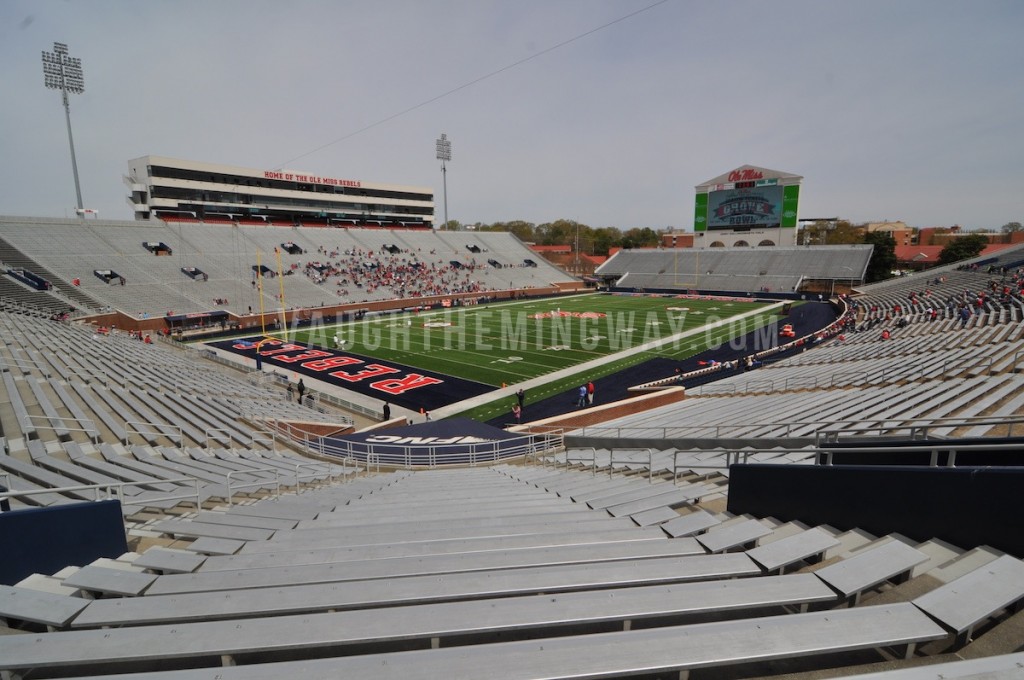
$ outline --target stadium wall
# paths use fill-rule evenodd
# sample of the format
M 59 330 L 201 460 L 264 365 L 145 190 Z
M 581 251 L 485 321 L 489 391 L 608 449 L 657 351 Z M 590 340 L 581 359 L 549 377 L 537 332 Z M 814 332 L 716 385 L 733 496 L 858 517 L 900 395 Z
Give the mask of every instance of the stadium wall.
M 78 503 L 42 508 L 33 508 L 0 513 L 0 549 L 4 555 L 0 562 L 0 584 L 12 585 L 34 573 L 51 574 L 69 565 L 84 566 L 101 557 L 116 558 L 128 551 L 120 501 L 106 501 Z
M 862 529 L 877 536 L 898 533 L 917 541 L 939 538 L 966 550 L 985 545 L 1019 556 L 1024 555 L 1024 514 L 1020 510 L 1020 490 L 1024 481 L 1024 469 L 1000 467 L 982 468 L 953 468 L 874 466 L 815 466 L 745 464 L 730 466 L 728 512 L 776 518 L 782 521 L 802 521 L 811 525 L 827 524 L 841 530 Z
M 549 430 L 554 427 L 575 428 L 597 425 L 610 420 L 681 401 L 685 398 L 685 387 L 672 387 L 655 392 L 598 406 L 594 406 L 541 420 L 531 422 L 518 428 L 508 428 L 512 431 L 528 431 L 536 427 L 538 431 Z M 571 396 L 567 392 L 566 400 L 571 402 Z

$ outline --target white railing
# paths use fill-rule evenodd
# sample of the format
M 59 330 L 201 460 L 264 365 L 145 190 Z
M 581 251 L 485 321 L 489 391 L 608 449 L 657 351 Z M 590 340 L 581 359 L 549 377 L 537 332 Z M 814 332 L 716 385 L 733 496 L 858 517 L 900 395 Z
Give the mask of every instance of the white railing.
M 169 429 L 176 432 L 179 441 L 178 448 L 184 448 L 185 442 L 182 429 L 180 426 L 163 423 L 157 423 L 138 421 L 126 421 L 124 425 L 125 436 L 123 443 L 127 447 L 129 444 L 130 435 L 134 432 L 145 439 L 149 436 L 165 437 L 170 438 L 172 435 L 167 434 L 164 430 Z M 151 427 L 156 429 L 148 430 L 140 429 L 143 427 Z
M 197 511 L 201 506 L 201 498 L 198 478 L 187 477 L 158 480 L 162 483 L 192 484 L 194 490 L 189 492 L 136 499 L 125 494 L 124 489 L 128 487 L 140 487 L 145 483 L 139 482 L 125 482 L 84 485 L 27 490 L 11 490 L 10 476 L 6 472 L 0 474 L 7 478 L 6 490 L 0 493 L 0 501 L 13 498 L 46 494 L 61 494 L 85 491 L 95 491 L 95 501 L 106 500 L 119 500 L 122 505 L 145 507 L 149 504 L 171 501 L 194 499 Z
M 40 430 L 49 430 L 59 434 L 63 432 L 84 432 L 94 444 L 98 444 L 100 440 L 99 430 L 91 419 L 81 419 L 66 417 L 54 417 L 42 415 L 32 415 L 26 414 L 22 419 L 22 426 L 27 431 L 31 429 Z M 68 426 L 64 423 L 72 423 L 81 427 Z M 52 425 L 52 421 L 57 421 L 60 425 Z M 40 421 L 45 424 L 35 424 L 35 421 Z
M 430 468 L 451 465 L 482 465 L 512 458 L 536 456 L 563 446 L 562 433 L 535 433 L 507 439 L 435 445 L 425 444 L 380 443 L 358 442 L 293 431 L 286 433 L 305 448 L 322 456 L 361 461 L 378 470 L 381 466 L 407 468 L 425 467 Z
M 274 498 L 279 498 L 281 494 L 280 469 L 273 467 L 266 467 L 264 468 L 255 468 L 242 471 L 238 470 L 229 471 L 226 475 L 227 501 L 230 508 L 233 504 L 233 496 L 235 490 L 251 488 L 263 488 L 268 482 L 268 480 L 259 480 L 254 482 L 240 483 L 232 484 L 232 475 L 245 475 L 257 472 L 272 472 L 274 476 L 275 491 Z

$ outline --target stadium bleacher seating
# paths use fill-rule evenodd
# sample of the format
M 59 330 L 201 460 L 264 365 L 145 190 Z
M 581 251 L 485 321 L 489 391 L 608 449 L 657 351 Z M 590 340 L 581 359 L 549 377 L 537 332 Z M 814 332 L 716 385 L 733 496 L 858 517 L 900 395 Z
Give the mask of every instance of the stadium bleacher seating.
M 422 281 L 413 286 L 411 263 L 418 262 L 435 294 L 501 291 L 574 283 L 574 279 L 546 262 L 530 268 L 523 263 L 532 251 L 508 233 L 445 233 L 419 229 L 329 229 L 310 227 L 279 228 L 265 225 L 183 221 L 117 222 L 0 217 L 0 261 L 7 266 L 27 267 L 58 283 L 49 299 L 55 307 L 75 306 L 89 312 L 112 307 L 137 318 L 220 310 L 243 316 L 251 309 L 308 308 L 421 296 L 428 292 Z M 266 278 L 258 289 L 251 270 L 258 265 L 276 275 L 279 257 L 283 277 Z M 113 286 L 89 274 L 96 270 L 116 272 Z M 144 243 L 163 243 L 170 254 L 157 257 Z M 380 270 L 355 276 L 351 272 L 373 263 Z M 505 266 L 498 271 L 487 265 L 487 258 L 498 258 Z M 483 255 L 473 255 L 462 246 L 475 243 Z M 454 256 L 465 268 L 456 272 L 449 263 Z M 188 276 L 187 269 L 201 270 L 206 276 Z M 281 247 L 283 242 L 295 244 L 291 253 Z M 122 276 L 125 285 L 116 285 Z
M 870 670 L 874 680 L 1017 673 L 1024 562 L 988 547 L 965 550 L 945 542 L 728 512 L 730 465 L 752 462 L 805 467 L 816 463 L 815 437 L 855 426 L 898 429 L 928 419 L 953 418 L 937 430 L 947 436 L 1004 434 L 1000 426 L 969 419 L 1011 417 L 1024 405 L 1016 360 L 1022 340 L 1013 306 L 984 301 L 965 328 L 953 317 L 931 321 L 922 302 L 901 328 L 894 308 L 929 280 L 911 279 L 863 290 L 851 330 L 786 359 L 721 378 L 680 403 L 570 433 L 565 451 L 541 452 L 526 463 L 444 469 L 360 471 L 300 455 L 265 438 L 261 416 L 332 422 L 339 417 L 286 402 L 281 392 L 170 346 L 142 344 L 123 333 L 103 336 L 14 302 L 0 305 L 0 426 L 3 435 L 0 484 L 42 493 L 12 497 L 13 508 L 67 505 L 89 499 L 89 485 L 117 485 L 132 551 L 0 586 L 0 671 L 12 677 L 114 677 L 135 672 L 158 678 L 405 677 L 549 678 L 724 674 L 733 677 Z M 151 262 L 171 261 L 177 281 L 189 285 L 174 260 L 197 236 L 186 222 L 122 240 L 120 226 L 89 225 L 111 247 L 133 254 L 107 266 L 132 278 Z M 523 261 L 504 254 L 501 235 L 431 233 L 438 261 L 467 257 L 470 244 L 506 265 Z M 234 237 L 261 246 L 293 241 L 310 255 L 326 244 L 306 229 L 280 236 L 261 226 L 225 227 L 216 237 L 225 253 Z M 423 247 L 416 234 L 366 230 L 349 247 L 379 250 L 385 243 L 416 252 Z M 948 295 L 984 288 L 999 273 L 952 269 Z M 139 246 L 144 239 L 165 242 L 174 255 L 158 257 Z M 214 273 L 217 256 L 203 261 L 195 248 L 194 265 Z M 970 660 L 922 667 L 920 661 L 953 660 L 956 653 Z M 608 441 L 575 444 L 584 435 Z

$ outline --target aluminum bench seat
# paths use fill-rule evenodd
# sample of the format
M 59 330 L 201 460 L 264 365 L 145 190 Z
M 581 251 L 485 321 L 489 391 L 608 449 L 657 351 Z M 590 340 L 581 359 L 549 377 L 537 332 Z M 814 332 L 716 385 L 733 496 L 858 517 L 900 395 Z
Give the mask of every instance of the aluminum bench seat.
M 762 570 L 740 553 L 602 563 L 577 564 L 452 574 L 234 590 L 95 600 L 72 623 L 73 627 L 136 625 L 178 621 L 204 620 L 384 606 L 562 592 L 641 585 L 730 578 L 760 575 Z
M 256 462 L 233 455 L 222 449 L 218 449 L 208 452 L 193 448 L 189 448 L 188 453 L 194 459 L 218 465 L 226 469 L 241 472 L 250 472 L 261 475 L 268 479 L 272 479 L 275 472 L 283 486 L 294 487 L 299 485 L 301 481 L 293 465 L 290 470 L 285 467 L 268 463 L 260 464 Z M 315 478 L 309 475 L 308 479 L 312 480 Z M 267 469 L 275 471 L 268 473 Z
M 777 571 L 783 572 L 788 566 L 822 554 L 827 550 L 839 545 L 840 541 L 833 536 L 817 528 L 812 528 L 770 543 L 763 544 L 746 552 L 748 556 L 763 567 L 769 573 Z
M 488 508 L 486 504 L 479 506 L 479 512 L 475 511 L 476 506 L 455 503 L 411 514 L 399 514 L 362 512 L 357 505 L 335 512 L 322 512 L 316 519 L 298 521 L 296 531 L 316 531 L 326 529 L 361 528 L 368 531 L 371 527 L 383 531 L 415 530 L 418 526 L 435 526 L 439 521 L 454 530 L 458 527 L 483 526 L 513 527 L 519 524 L 556 524 L 562 522 L 569 524 L 596 522 L 609 522 L 608 513 L 591 511 L 585 508 L 521 508 L 514 504 L 498 507 Z
M 59 628 L 66 626 L 68 622 L 89 604 L 90 600 L 82 598 L 44 592 L 34 589 L 0 584 L 0 618 L 36 623 Z M 4 655 L 0 654 L 0 660 Z
M 268 543 L 276 544 L 278 549 L 289 548 L 318 547 L 326 545 L 338 546 L 409 542 L 419 542 L 457 538 L 478 538 L 548 533 L 561 533 L 592 528 L 623 529 L 628 528 L 637 529 L 628 518 L 607 518 L 600 522 L 591 519 L 579 521 L 533 522 L 524 520 L 514 523 L 493 522 L 482 525 L 438 526 L 433 524 L 417 525 L 404 525 L 393 531 L 385 531 L 378 527 L 347 527 L 343 529 L 328 527 L 316 529 L 299 529 L 278 533 Z
M 188 544 L 185 549 L 202 555 L 217 556 L 229 556 L 238 552 L 247 542 L 241 540 L 209 537 L 200 537 Z
M 638 526 L 650 526 L 663 523 L 679 517 L 679 515 L 673 508 L 666 506 L 652 508 L 652 509 L 631 514 L 630 517 Z
M 845 680 L 1018 680 L 1024 675 L 1024 652 L 1015 653 L 907 668 L 845 676 Z
M 83 452 L 76 442 L 65 442 L 64 446 L 65 450 L 71 458 L 74 464 L 96 471 L 124 482 L 130 482 L 143 488 L 171 493 L 179 488 L 177 484 L 164 481 L 160 478 L 145 475 L 134 470 L 94 457 Z
M 299 549 L 282 548 L 272 541 L 249 541 L 234 554 L 212 558 L 204 564 L 203 570 L 259 568 L 292 564 L 308 564 L 327 563 L 358 559 L 374 559 L 437 555 L 457 553 L 498 551 L 592 544 L 664 542 L 666 536 L 657 528 L 639 528 L 634 527 L 611 531 L 569 531 L 558 533 L 489 537 L 444 539 L 396 544 L 388 542 L 341 546 L 321 545 Z
M 968 641 L 975 626 L 999 611 L 1015 605 L 1024 597 L 1024 562 L 1009 555 L 1003 555 L 995 560 L 913 600 L 913 604 L 956 633 L 959 643 L 964 644 Z
M 682 486 L 676 486 L 672 489 L 656 495 L 652 495 L 621 504 L 611 506 L 606 508 L 607 512 L 614 517 L 627 516 L 661 507 L 673 507 L 696 502 L 702 497 L 715 492 L 714 488 L 705 484 L 699 483 Z
M 2 379 L 9 399 L 16 418 L 17 425 L 21 434 L 27 438 L 30 438 L 36 434 L 36 429 L 28 415 L 29 415 L 25 404 L 17 387 L 15 378 L 9 370 L 2 370 Z M 15 433 L 7 433 L 12 436 Z
M 703 555 L 705 551 L 692 539 L 566 546 L 516 550 L 458 553 L 400 558 L 360 559 L 357 552 L 352 559 L 331 563 L 295 564 L 250 568 L 239 570 L 204 570 L 194 573 L 162 576 L 146 591 L 150 595 L 278 586 L 443 574 L 450 574 L 575 564 L 584 565 L 593 563 Z
M 294 529 L 298 521 L 288 519 L 272 518 L 224 512 L 204 511 L 198 513 L 192 520 L 212 524 L 219 524 L 233 526 L 261 528 L 275 531 L 280 530 Z
M 135 596 L 140 594 L 144 591 L 157 579 L 157 575 L 93 565 L 86 565 L 67 578 L 62 581 L 64 585 L 91 592 L 108 595 Z
M 51 487 L 45 487 L 23 478 L 9 471 L 6 475 L 11 487 L 5 490 L 27 506 L 46 507 L 57 505 L 63 505 L 82 502 L 57 493 L 46 490 Z M 25 492 L 32 492 L 34 493 L 17 496 L 18 491 Z
M 908 575 L 914 567 L 928 560 L 928 556 L 899 540 L 890 540 L 880 545 L 871 545 L 842 560 L 814 572 L 817 576 L 848 598 L 851 604 L 856 604 L 863 592 L 892 579 Z
M 688 514 L 683 515 L 669 521 L 661 525 L 661 528 L 670 536 L 674 538 L 696 534 L 716 526 L 721 523 L 720 519 L 702 509 L 698 509 Z
M 70 432 L 68 428 L 65 424 L 66 420 L 61 417 L 41 385 L 48 383 L 45 378 L 35 378 L 26 376 L 25 381 L 29 386 L 32 393 L 35 398 L 38 405 L 49 420 L 50 426 L 59 439 L 65 439 L 70 437 Z
M 51 378 L 48 382 L 51 388 L 59 398 L 67 409 L 78 422 L 79 426 L 85 430 L 90 439 L 97 440 L 100 436 L 100 431 L 96 428 L 94 420 L 88 416 L 76 400 L 73 399 L 66 389 L 65 386 L 58 381 Z
M 265 499 L 250 505 L 234 506 L 224 512 L 228 515 L 234 515 L 289 520 L 296 522 L 306 519 L 313 519 L 322 512 L 333 507 L 333 504 L 322 505 L 313 500 L 306 502 L 297 502 L 295 498 L 280 497 L 272 499 Z
M 248 541 L 260 541 L 268 539 L 274 534 L 273 530 L 251 527 L 245 527 L 206 523 L 181 519 L 164 519 L 156 522 L 148 528 L 170 535 L 181 537 L 200 537 L 223 538 Z
M 290 475 L 314 481 L 326 481 L 331 477 L 326 465 L 310 460 L 308 464 L 298 463 L 271 454 L 263 455 L 244 450 L 233 453 L 223 449 L 214 449 L 211 453 L 216 457 L 227 460 L 234 460 L 257 467 L 275 467 Z
M 22 479 L 40 485 L 44 488 L 75 487 L 83 485 L 79 481 L 37 465 L 32 464 L 0 452 L 0 471 L 12 473 Z M 98 498 L 95 489 L 60 492 L 71 498 L 82 501 L 93 501 Z M 28 442 L 30 451 L 35 446 L 43 446 L 37 439 Z
M 755 542 L 761 538 L 772 533 L 772 529 L 758 519 L 747 519 L 740 521 L 716 526 L 711 528 L 703 534 L 697 536 L 697 540 L 711 553 L 723 552 L 732 549 L 738 548 Z
M 196 553 L 183 550 L 163 548 L 158 546 L 149 549 L 132 562 L 133 566 L 164 573 L 188 573 L 193 572 L 201 566 L 206 558 Z
M 480 677 L 482 668 L 487 677 L 499 680 L 558 680 L 588 677 L 619 677 L 643 674 L 675 672 L 684 678 L 691 669 L 720 667 L 785 658 L 830 655 L 843 652 L 905 646 L 909 653 L 915 645 L 942 637 L 943 629 L 908 602 L 891 605 L 766 617 L 619 632 L 447 648 L 217 668 L 215 676 L 221 680 L 276 680 L 282 677 L 301 677 L 305 680 L 325 680 L 339 677 L 414 680 Z M 152 680 L 209 680 L 211 668 L 147 673 Z
M 799 575 L 561 593 L 555 598 L 543 595 L 286 616 L 185 624 L 170 624 L 109 630 L 81 630 L 59 633 L 0 637 L 0 669 L 10 670 L 73 667 L 102 664 L 104 669 L 130 663 L 132 670 L 160 670 L 169 659 L 194 659 L 193 664 L 220 665 L 223 656 L 288 652 L 294 655 L 369 643 L 398 645 L 407 640 L 422 640 L 425 645 L 448 645 L 448 639 L 463 635 L 493 638 L 504 632 L 528 630 L 553 634 L 561 629 L 604 626 L 611 621 L 628 630 L 634 620 L 716 612 L 735 612 L 764 607 L 798 606 L 835 601 L 835 593 L 812 575 Z

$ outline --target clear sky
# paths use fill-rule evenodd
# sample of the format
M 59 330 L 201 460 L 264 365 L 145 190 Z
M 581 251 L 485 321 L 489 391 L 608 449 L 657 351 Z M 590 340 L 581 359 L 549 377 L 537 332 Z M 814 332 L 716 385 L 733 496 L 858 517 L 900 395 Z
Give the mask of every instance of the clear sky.
M 448 176 L 449 217 L 464 222 L 576 220 L 592 226 L 692 228 L 694 186 L 745 163 L 804 175 L 800 218 L 839 216 L 856 222 L 900 219 L 911 225 L 992 228 L 1024 219 L 1024 3 L 1017 0 L 389 0 L 372 1 L 152 0 L 1 0 L 0 10 L 0 214 L 70 217 L 76 204 L 60 93 L 44 88 L 40 55 L 60 40 L 84 65 L 86 92 L 72 97 L 71 114 L 85 205 L 109 219 L 132 219 L 122 179 L 129 159 L 149 154 L 262 169 L 284 169 L 359 180 L 433 187 L 441 221 L 442 180 L 434 142 L 443 131 L 453 143 Z

